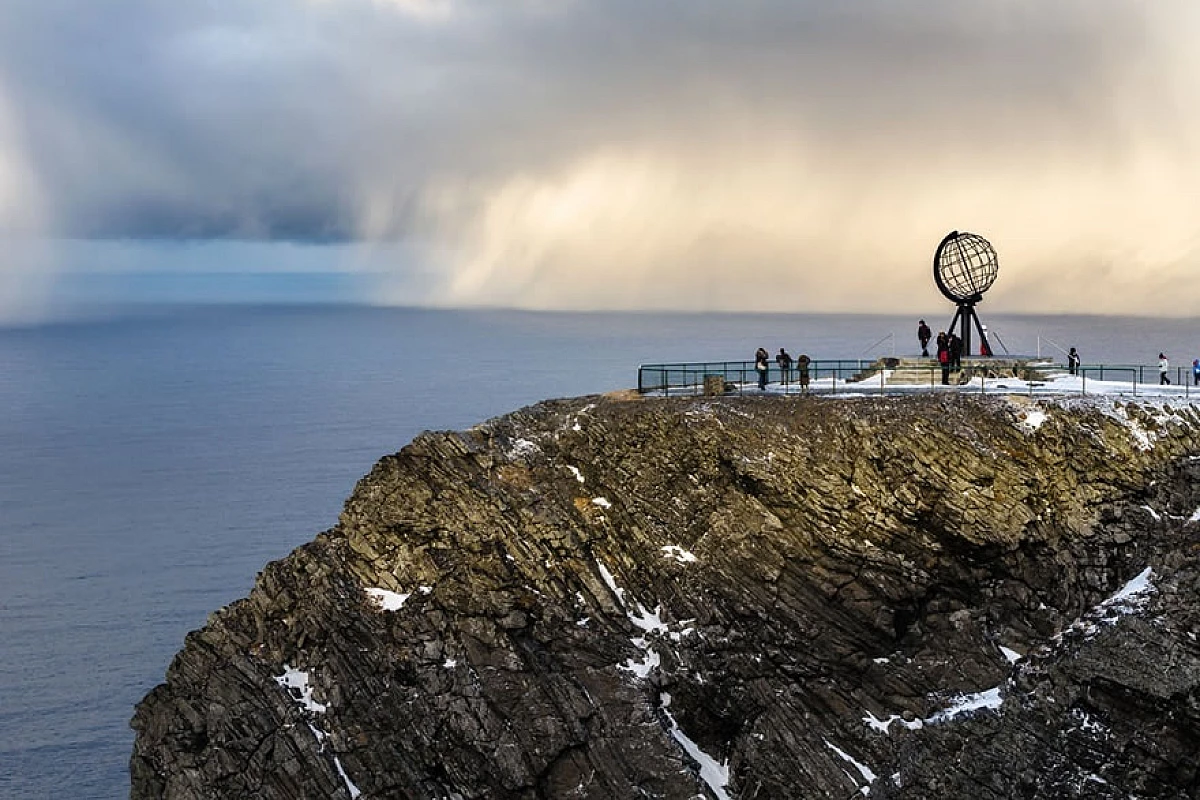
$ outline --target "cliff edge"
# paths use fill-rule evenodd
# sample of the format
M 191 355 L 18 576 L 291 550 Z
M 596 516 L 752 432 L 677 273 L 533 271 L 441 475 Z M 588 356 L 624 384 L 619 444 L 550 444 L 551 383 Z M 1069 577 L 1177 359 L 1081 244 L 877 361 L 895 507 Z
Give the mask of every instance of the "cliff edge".
M 1035 404 L 1017 398 L 929 396 L 868 399 L 771 397 L 620 400 L 598 397 L 541 403 L 463 432 L 425 433 L 360 480 L 335 527 L 263 571 L 249 597 L 217 612 L 186 640 L 165 678 L 136 708 L 132 798 L 821 798 L 1200 797 L 1200 620 L 1194 603 L 1200 591 L 1200 413 L 1189 406 L 1142 406 L 1101 400 Z

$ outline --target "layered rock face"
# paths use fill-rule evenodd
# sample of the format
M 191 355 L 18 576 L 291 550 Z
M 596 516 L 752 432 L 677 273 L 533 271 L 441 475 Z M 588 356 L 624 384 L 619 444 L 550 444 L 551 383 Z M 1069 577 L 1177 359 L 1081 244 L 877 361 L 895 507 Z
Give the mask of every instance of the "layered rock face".
M 1200 414 L 1190 408 L 1079 404 L 1040 406 L 1013 399 L 929 395 L 905 398 L 584 399 L 543 403 L 464 432 L 426 433 L 360 480 L 336 527 L 264 570 L 250 596 L 218 612 L 187 640 L 161 684 L 136 708 L 133 798 L 838 798 L 1200 797 L 1200 524 L 1192 518 L 1200 503 Z

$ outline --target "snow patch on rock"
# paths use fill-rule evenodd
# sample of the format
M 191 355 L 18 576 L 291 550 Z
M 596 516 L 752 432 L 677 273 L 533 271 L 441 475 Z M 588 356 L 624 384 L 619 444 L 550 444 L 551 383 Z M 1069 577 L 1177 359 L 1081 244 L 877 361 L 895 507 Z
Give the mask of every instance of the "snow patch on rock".
M 676 545 L 668 545 L 660 548 L 667 558 L 673 559 L 680 563 L 693 563 L 699 559 L 694 554 Z
M 310 683 L 310 676 L 307 672 L 290 667 L 288 664 L 283 664 L 284 673 L 274 678 L 277 684 L 284 688 L 292 699 L 308 712 L 322 714 L 326 712 L 327 706 L 314 700 Z
M 854 784 L 859 785 L 859 792 L 865 796 L 870 794 L 870 785 L 877 779 L 877 775 L 868 767 L 855 759 L 845 751 L 825 739 L 825 744 L 844 760 L 855 767 L 866 784 L 860 786 L 857 780 Z M 846 774 L 854 780 L 853 776 Z
M 1002 704 L 1001 687 L 996 687 L 983 692 L 957 696 L 951 705 L 926 719 L 927 724 L 935 724 L 951 720 L 959 716 L 984 709 L 997 710 Z
M 1144 609 L 1150 598 L 1157 590 L 1152 581 L 1155 576 L 1152 568 L 1147 567 L 1110 597 L 1103 601 L 1074 622 L 1064 631 L 1055 636 L 1053 640 L 1060 641 L 1064 633 L 1081 633 L 1086 637 L 1094 636 L 1101 628 L 1117 624 L 1121 618 L 1138 612 Z
M 402 608 L 406 601 L 411 597 L 411 593 L 399 593 L 376 587 L 364 588 L 365 593 L 373 604 L 384 611 L 391 612 L 397 611 Z M 428 587 L 422 587 L 423 590 Z
M 317 741 L 322 752 L 326 752 L 328 735 L 324 729 L 317 725 L 312 715 L 324 714 L 329 706 L 313 700 L 310 676 L 307 672 L 292 667 L 285 663 L 283 667 L 283 674 L 273 678 L 285 690 L 291 699 L 308 714 L 307 725 Z M 336 753 L 329 752 L 333 763 L 346 788 L 351 800 L 356 800 L 362 793 L 347 774 Z
M 888 732 L 892 723 L 897 722 L 909 730 L 917 730 L 924 727 L 924 722 L 920 719 L 906 720 L 900 715 L 891 715 L 886 719 L 876 718 L 873 713 L 868 710 L 862 720 L 866 725 L 874 730 L 884 733 Z
M 999 648 L 1001 652 L 1010 664 L 1014 664 L 1023 658 L 1021 654 L 1011 649 L 1001 645 Z
M 654 650 L 646 648 L 643 640 L 634 640 L 635 646 L 638 641 L 642 641 L 643 657 L 640 659 L 628 659 L 624 665 L 618 665 L 618 668 L 631 672 L 638 677 L 643 679 L 647 678 L 652 670 L 660 666 L 661 660 L 659 654 Z
M 1186 420 L 1179 417 L 1180 409 L 1165 405 L 1161 407 L 1137 406 L 1141 416 L 1148 416 L 1155 426 L 1147 427 L 1141 420 L 1130 413 L 1128 407 L 1114 402 L 1110 407 L 1101 407 L 1104 413 L 1122 423 L 1129 431 L 1137 447 L 1144 451 L 1152 449 L 1155 442 L 1163 435 L 1157 430 L 1188 424 Z
M 1031 434 L 1037 430 L 1049 419 L 1049 415 L 1043 410 L 1039 408 L 1032 408 L 1025 412 L 1024 417 L 1017 423 L 1019 427 L 1026 432 Z
M 694 628 L 690 627 L 691 619 L 678 623 L 683 626 L 679 631 L 672 631 L 671 626 L 661 618 L 662 605 L 656 605 L 653 611 L 647 609 L 635 600 L 627 600 L 625 590 L 620 587 L 609 569 L 597 559 L 596 564 L 603 580 L 620 604 L 631 624 L 650 635 L 657 634 L 675 642 L 694 632 Z M 632 672 L 640 678 L 646 678 L 652 670 L 660 665 L 662 660 L 647 637 L 632 637 L 631 642 L 644 656 L 640 659 L 632 659 L 617 667 Z M 586 619 L 576 623 L 582 625 L 586 623 Z
M 670 693 L 662 692 L 660 696 L 661 709 L 669 724 L 672 736 L 699 767 L 701 778 L 718 800 L 732 800 L 725 789 L 729 781 L 729 773 L 728 762 L 720 763 L 700 749 L 698 745 L 683 732 L 669 709 L 672 699 Z
M 540 446 L 536 443 L 528 439 L 520 438 L 511 443 L 505 452 L 508 457 L 513 460 L 524 458 L 535 455 L 541 452 Z

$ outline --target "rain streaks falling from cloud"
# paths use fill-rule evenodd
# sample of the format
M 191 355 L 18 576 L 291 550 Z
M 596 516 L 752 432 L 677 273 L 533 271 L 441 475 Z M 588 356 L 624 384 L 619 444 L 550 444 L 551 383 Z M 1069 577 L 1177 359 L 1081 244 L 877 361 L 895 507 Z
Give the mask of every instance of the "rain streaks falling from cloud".
M 1200 254 L 1200 222 L 1194 188 L 1200 179 L 1200 59 L 1193 54 L 1200 13 L 1184 1 L 1070 0 L 1052 4 L 1008 0 L 828 3 L 762 0 L 750 3 L 543 0 L 499 5 L 448 0 L 246 0 L 216 6 L 113 0 L 80 6 L 60 0 L 14 0 L 0 9 L 0 86 L 9 86 L 10 135 L 0 123 L 0 170 L 40 187 L 51 232 L 69 237 L 275 240 L 403 245 L 436 277 L 413 283 L 410 259 L 383 279 L 380 292 L 394 302 L 538 307 L 897 311 L 938 302 L 925 275 L 932 248 L 951 227 L 975 230 L 991 238 L 1001 253 L 1002 274 L 987 302 L 1006 311 L 1187 312 L 1200 298 L 1190 274 Z

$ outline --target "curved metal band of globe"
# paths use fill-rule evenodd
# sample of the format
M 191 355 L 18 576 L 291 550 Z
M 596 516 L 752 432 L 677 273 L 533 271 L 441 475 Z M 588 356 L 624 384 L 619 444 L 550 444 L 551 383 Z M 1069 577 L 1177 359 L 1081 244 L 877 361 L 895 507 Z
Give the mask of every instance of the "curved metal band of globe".
M 992 351 L 974 305 L 981 301 L 983 294 L 994 283 L 998 270 L 998 258 L 990 243 L 982 237 L 975 234 L 952 231 L 939 243 L 933 259 L 933 270 L 935 282 L 940 292 L 958 307 L 947 330 L 952 333 L 956 325 L 961 325 L 960 337 L 964 354 L 972 354 L 972 325 L 979 336 L 982 354 L 990 356 Z

